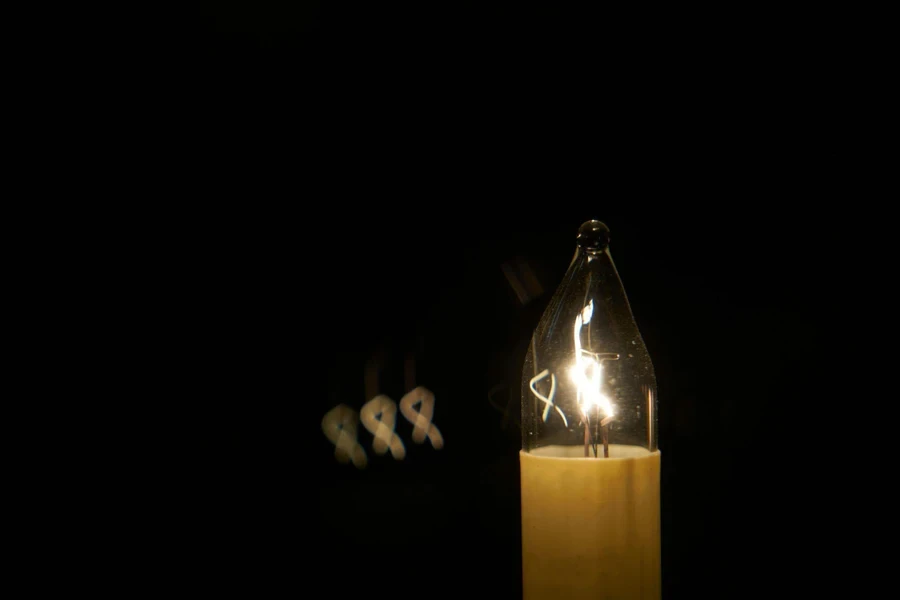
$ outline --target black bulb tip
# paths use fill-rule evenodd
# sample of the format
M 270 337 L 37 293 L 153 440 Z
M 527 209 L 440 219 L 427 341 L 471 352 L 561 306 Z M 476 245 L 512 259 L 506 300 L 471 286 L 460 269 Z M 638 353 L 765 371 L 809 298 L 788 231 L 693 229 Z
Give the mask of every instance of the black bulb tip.
M 604 251 L 608 247 L 610 238 L 609 228 L 602 222 L 595 220 L 591 220 L 582 224 L 579 228 L 576 240 L 579 247 L 591 253 L 598 253 Z

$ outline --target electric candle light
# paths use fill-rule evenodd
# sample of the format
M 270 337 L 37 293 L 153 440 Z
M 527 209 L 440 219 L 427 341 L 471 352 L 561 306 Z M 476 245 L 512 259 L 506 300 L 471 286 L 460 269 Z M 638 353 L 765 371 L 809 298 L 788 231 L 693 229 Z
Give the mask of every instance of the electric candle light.
M 610 230 L 600 221 L 588 221 L 578 229 L 575 256 L 533 334 L 523 369 L 522 398 L 522 449 L 520 453 L 524 600 L 573 599 L 659 600 L 661 593 L 660 568 L 660 453 L 657 447 L 657 405 L 655 377 L 651 360 L 639 332 L 608 247 Z

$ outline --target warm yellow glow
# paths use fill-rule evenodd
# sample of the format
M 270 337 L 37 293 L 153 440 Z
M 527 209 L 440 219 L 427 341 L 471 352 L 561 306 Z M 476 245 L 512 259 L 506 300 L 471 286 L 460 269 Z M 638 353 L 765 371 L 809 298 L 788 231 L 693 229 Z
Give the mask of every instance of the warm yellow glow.
M 576 364 L 570 368 L 570 376 L 577 387 L 578 403 L 583 413 L 587 413 L 590 408 L 597 406 L 605 416 L 614 416 L 614 409 L 609 398 L 601 392 L 603 373 L 603 365 L 593 357 L 581 355 L 580 360 L 576 360 Z
M 577 387 L 577 402 L 583 413 L 587 414 L 592 407 L 597 406 L 607 418 L 614 416 L 614 409 L 608 397 L 601 392 L 603 379 L 603 366 L 591 352 L 583 350 L 581 344 L 581 330 L 583 326 L 589 323 L 593 312 L 593 300 L 579 313 L 575 320 L 574 331 L 575 353 L 575 364 L 570 370 L 570 375 Z

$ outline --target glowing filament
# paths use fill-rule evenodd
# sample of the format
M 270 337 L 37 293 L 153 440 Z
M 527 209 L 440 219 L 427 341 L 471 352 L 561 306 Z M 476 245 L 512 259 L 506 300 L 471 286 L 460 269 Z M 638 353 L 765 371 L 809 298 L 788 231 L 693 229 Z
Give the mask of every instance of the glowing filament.
M 602 393 L 603 366 L 596 354 L 582 348 L 581 341 L 581 329 L 590 322 L 593 312 L 593 300 L 577 315 L 574 325 L 575 364 L 570 370 L 570 375 L 577 388 L 577 403 L 585 416 L 594 405 L 607 417 L 614 417 L 614 409 L 608 397 Z

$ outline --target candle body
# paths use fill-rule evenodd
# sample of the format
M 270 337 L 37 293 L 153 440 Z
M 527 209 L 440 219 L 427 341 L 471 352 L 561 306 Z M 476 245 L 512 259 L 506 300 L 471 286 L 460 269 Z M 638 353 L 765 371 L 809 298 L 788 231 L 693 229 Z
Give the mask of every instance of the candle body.
M 523 600 L 659 600 L 661 595 L 660 552 L 660 454 L 635 446 L 609 445 L 610 457 L 584 458 L 582 446 L 551 446 L 520 453 L 522 514 Z

